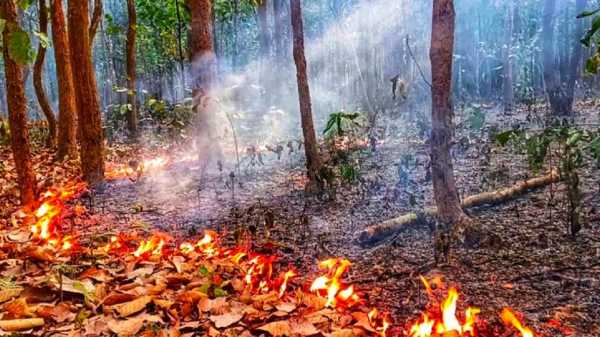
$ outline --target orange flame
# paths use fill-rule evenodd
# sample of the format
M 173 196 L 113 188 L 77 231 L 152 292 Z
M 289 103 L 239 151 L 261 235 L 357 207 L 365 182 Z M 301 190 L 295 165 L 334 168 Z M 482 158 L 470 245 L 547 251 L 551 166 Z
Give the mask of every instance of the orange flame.
M 139 244 L 138 248 L 134 251 L 133 255 L 136 257 L 145 257 L 151 255 L 158 256 L 162 255 L 163 248 L 168 238 L 166 235 L 159 233 L 155 233 L 150 239 L 146 240 L 142 240 Z
M 338 258 L 332 258 L 318 263 L 319 269 L 328 270 L 327 275 L 320 276 L 313 281 L 310 288 L 310 291 L 315 292 L 319 295 L 323 295 L 323 292 L 327 298 L 326 305 L 328 307 L 335 307 L 339 301 L 345 302 L 345 304 L 352 305 L 360 300 L 357 294 L 355 294 L 353 286 L 345 287 L 340 281 L 344 273 L 347 271 L 351 264 L 349 260 Z
M 511 310 L 508 308 L 504 308 L 502 312 L 501 313 L 501 318 L 505 324 L 510 324 L 521 333 L 522 337 L 534 337 L 534 334 L 532 330 L 524 326 Z
M 283 276 L 283 281 L 279 289 L 279 298 L 282 298 L 287 288 L 289 280 L 298 275 L 292 270 L 288 270 Z

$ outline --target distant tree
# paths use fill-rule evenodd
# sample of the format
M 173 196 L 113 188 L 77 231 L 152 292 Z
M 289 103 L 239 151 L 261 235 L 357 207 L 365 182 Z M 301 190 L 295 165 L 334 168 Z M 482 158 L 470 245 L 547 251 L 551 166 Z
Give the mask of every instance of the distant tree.
M 274 23 L 273 28 L 273 37 L 274 51 L 277 61 L 281 62 L 286 55 L 286 51 L 288 50 L 287 45 L 285 42 L 285 29 L 287 20 L 286 22 L 285 7 L 286 7 L 285 0 L 273 0 Z
M 309 180 L 308 190 L 315 190 L 319 188 L 318 178 L 322 167 L 322 162 L 320 157 L 312 113 L 311 100 L 307 72 L 307 67 L 304 48 L 304 33 L 301 0 L 290 0 L 291 16 L 291 22 L 293 33 L 293 53 L 297 71 L 297 80 L 301 118 L 302 127 L 304 139 L 304 146 Z
M 453 0 L 434 0 L 433 5 L 431 42 L 430 55 L 432 74 L 432 127 L 430 143 L 431 149 L 431 169 L 433 184 L 434 196 L 438 212 L 438 219 L 439 225 L 436 243 L 436 252 L 446 255 L 449 248 L 450 241 L 449 232 L 455 226 L 464 224 L 469 221 L 461 206 L 454 176 L 451 149 L 452 140 L 454 133 L 453 118 L 454 114 L 451 93 L 455 21 L 455 14 Z
M 127 120 L 129 135 L 130 139 L 137 139 L 138 133 L 138 115 L 136 99 L 137 99 L 136 80 L 136 40 L 137 20 L 135 4 L 135 0 L 127 0 L 128 24 L 126 45 L 127 73 L 128 95 L 128 101 Z
M 576 81 L 579 77 L 582 51 L 582 47 L 578 41 L 583 34 L 583 22 L 579 21 L 575 23 L 576 25 L 575 33 L 577 36 L 573 40 L 573 44 L 572 48 L 562 47 L 562 58 L 556 55 L 555 20 L 557 5 L 557 0 L 546 0 L 544 4 L 542 26 L 544 79 L 547 94 L 554 116 L 561 117 L 572 117 L 573 113 L 574 90 Z M 577 0 L 576 5 L 578 12 L 582 12 L 587 4 L 587 0 Z M 559 63 L 567 65 L 566 67 L 559 66 Z M 567 53 L 570 48 L 572 53 Z
M 503 47 L 503 57 L 504 61 L 503 68 L 503 100 L 505 113 L 513 110 L 514 100 L 514 75 L 513 56 L 514 28 L 514 17 L 515 7 L 514 0 L 509 0 L 507 5 L 508 9 L 506 16 L 505 29 L 505 43 Z
M 257 15 L 259 27 L 259 36 L 260 52 L 261 56 L 268 56 L 270 52 L 271 48 L 271 42 L 272 38 L 270 33 L 268 21 L 268 8 L 269 0 L 259 0 L 257 8 Z
M 77 154 L 76 121 L 76 113 L 75 90 L 74 86 L 69 43 L 66 28 L 64 13 L 62 5 L 62 0 L 51 0 L 51 14 L 52 36 L 56 66 L 59 102 L 58 129 L 58 148 L 57 155 L 58 159 L 62 159 L 67 156 L 74 158 Z
M 80 143 L 80 156 L 82 172 L 85 181 L 93 187 L 104 181 L 104 145 L 101 121 L 101 112 L 92 58 L 89 30 L 90 26 L 88 0 L 68 0 L 68 15 L 69 27 L 68 31 L 72 65 L 77 74 L 74 78 L 78 119 L 78 132 Z
M 19 23 L 17 8 L 13 0 L 1 0 L 0 5 L 0 18 L 4 19 L 3 42 L 3 56 L 7 90 L 6 89 L 12 151 L 18 178 L 21 204 L 26 205 L 35 201 L 37 184 L 32 165 L 32 158 L 30 150 L 29 137 L 27 126 L 27 111 L 23 70 L 23 65 L 31 61 L 31 48 L 29 38 L 26 32 L 21 29 Z

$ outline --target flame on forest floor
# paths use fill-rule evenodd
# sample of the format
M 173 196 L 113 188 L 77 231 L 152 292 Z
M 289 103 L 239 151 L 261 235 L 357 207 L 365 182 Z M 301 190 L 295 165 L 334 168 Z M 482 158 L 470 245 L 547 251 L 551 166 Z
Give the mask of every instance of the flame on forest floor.
M 534 337 L 534 334 L 532 330 L 524 326 L 521 322 L 512 311 L 510 308 L 504 308 L 500 316 L 503 322 L 508 325 L 509 323 L 513 327 L 519 331 L 522 337 Z
M 39 206 L 32 212 L 23 212 L 32 216 L 34 221 L 30 226 L 30 231 L 34 240 L 36 240 L 53 248 L 57 248 L 63 251 L 71 250 L 74 245 L 74 238 L 71 236 L 62 236 L 58 228 L 67 210 L 66 202 L 73 199 L 87 189 L 85 183 L 74 183 L 62 188 L 54 188 L 42 193 L 39 202 Z M 73 211 L 77 214 L 81 213 L 81 208 L 76 207 Z
M 144 159 L 139 162 L 132 161 L 128 164 L 107 163 L 105 175 L 106 179 L 111 180 L 126 179 L 124 178 L 135 179 L 146 173 L 155 173 L 164 169 L 172 163 L 171 159 L 165 156 L 159 156 L 151 158 Z
M 325 305 L 328 307 L 334 307 L 341 305 L 350 306 L 357 303 L 360 299 L 358 295 L 355 293 L 353 285 L 346 286 L 341 280 L 343 275 L 351 265 L 350 260 L 339 258 L 334 258 L 318 262 L 319 269 L 328 271 L 327 273 L 315 279 L 311 284 L 310 291 L 315 293 L 320 296 L 324 296 L 327 300 Z
M 134 256 L 138 258 L 144 257 L 155 256 L 163 256 L 163 249 L 168 241 L 170 241 L 170 237 L 168 235 L 161 233 L 154 233 L 149 239 L 140 241 L 137 249 L 133 253 Z

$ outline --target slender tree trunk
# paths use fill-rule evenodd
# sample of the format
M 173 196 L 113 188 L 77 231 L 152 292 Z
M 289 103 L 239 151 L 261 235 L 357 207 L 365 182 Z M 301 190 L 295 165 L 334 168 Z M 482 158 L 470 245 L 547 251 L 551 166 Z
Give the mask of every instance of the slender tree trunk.
M 57 128 L 55 115 L 49 103 L 45 92 L 43 80 L 43 74 L 46 51 L 44 44 L 40 41 L 33 71 L 33 82 L 36 95 L 41 109 L 47 120 L 49 128 L 49 133 L 47 141 L 47 147 L 53 147 L 56 143 Z M 39 10 L 38 14 L 39 18 L 39 32 L 47 36 L 48 30 L 48 13 L 46 4 L 46 0 L 38 0 Z
M 543 70 L 546 93 L 554 116 L 563 117 L 570 116 L 572 112 L 572 102 L 569 103 L 566 91 L 561 82 L 560 65 L 556 63 L 554 24 L 554 19 L 556 12 L 556 0 L 545 0 L 543 11 L 542 29 L 543 51 L 544 55 L 543 60 L 544 70 Z
M 204 97 L 209 94 L 210 90 L 216 79 L 216 58 L 214 52 L 214 47 L 212 17 L 212 1 L 208 0 L 187 0 L 191 15 L 191 32 L 189 42 L 194 80 L 192 87 L 193 89 L 194 105 L 198 106 Z
M 297 80 L 301 118 L 307 169 L 310 181 L 307 187 L 311 191 L 319 188 L 318 180 L 322 165 L 317 142 L 312 113 L 311 100 L 307 72 L 307 66 L 305 57 L 304 46 L 303 20 L 302 15 L 301 0 L 290 0 L 291 16 L 291 21 L 293 33 L 293 51 L 297 72 Z
M 274 44 L 274 49 L 277 62 L 282 62 L 286 54 L 285 52 L 286 48 L 285 39 L 285 0 L 273 0 L 274 22 L 273 38 Z
M 573 44 L 568 73 L 566 88 L 568 104 L 572 106 L 574 101 L 575 93 L 575 85 L 580 76 L 581 71 L 582 57 L 583 52 L 582 49 L 582 45 L 580 41 L 584 33 L 584 20 L 578 19 L 576 19 L 575 25 L 576 25 L 573 38 L 572 39 L 572 44 Z M 587 7 L 587 0 L 576 0 L 576 13 L 578 14 L 583 12 Z
M 62 5 L 62 0 L 51 0 L 51 17 L 53 46 L 55 57 L 59 99 L 58 134 L 58 147 L 57 156 L 60 161 L 67 155 L 73 159 L 77 154 L 76 119 L 77 113 L 76 109 L 75 94 L 71 61 L 70 50 L 66 28 L 64 13 Z
M 451 92 L 455 21 L 454 5 L 452 0 L 434 0 L 433 5 L 431 45 L 430 55 L 432 74 L 432 130 L 430 142 L 431 146 L 431 169 L 435 201 L 438 211 L 438 220 L 442 228 L 438 228 L 438 236 L 436 240 L 436 257 L 440 254 L 447 255 L 450 244 L 450 232 L 454 226 L 464 224 L 468 219 L 462 209 L 455 181 L 451 152 L 451 145 L 454 132 L 453 117 L 454 113 Z
M 35 201 L 37 185 L 36 178 L 33 170 L 27 125 L 27 111 L 23 72 L 23 67 L 10 58 L 8 48 L 2 48 L 4 61 L 4 66 L 7 90 L 7 100 L 10 130 L 11 134 L 11 145 L 17 173 L 20 191 L 20 200 L 22 205 L 26 205 Z M 6 23 L 2 34 L 5 47 L 6 41 L 10 41 L 12 34 L 20 30 L 16 5 L 13 1 L 0 1 L 0 16 Z
M 127 64 L 128 101 L 128 107 L 127 118 L 129 135 L 130 139 L 135 140 L 138 136 L 138 114 L 136 101 L 137 97 L 136 82 L 136 51 L 135 47 L 136 39 L 137 19 L 135 5 L 135 0 L 127 0 L 128 16 L 128 22 L 126 54 Z
M 94 7 L 92 15 L 92 17 L 89 30 L 90 44 L 93 45 L 94 39 L 96 35 L 99 26 L 102 20 L 103 8 L 102 0 L 94 0 Z
M 508 12 L 506 17 L 505 34 L 505 44 L 503 52 L 504 52 L 503 79 L 503 100 L 505 113 L 513 110 L 514 100 L 513 75 L 512 48 L 513 44 L 513 31 L 514 5 L 512 0 L 510 0 L 508 6 Z
M 87 0 L 69 0 L 68 5 L 69 37 L 72 67 L 77 73 L 75 88 L 79 130 L 81 167 L 84 179 L 90 186 L 95 186 L 104 181 L 104 146 L 101 119 L 101 113 L 91 52 L 91 47 L 89 35 L 89 13 Z
M 177 34 L 178 42 L 179 62 L 181 74 L 181 78 L 182 92 L 183 94 L 182 99 L 186 98 L 185 97 L 186 82 L 185 69 L 184 63 L 185 59 L 183 50 L 182 33 L 182 23 L 180 9 L 179 4 L 179 0 L 174 0 L 175 4 L 177 20 Z
M 260 51 L 261 57 L 268 57 L 271 48 L 270 43 L 271 43 L 271 39 L 268 22 L 268 10 L 267 12 L 268 4 L 268 0 L 261 0 L 257 8 L 257 16 L 259 27 L 259 37 Z

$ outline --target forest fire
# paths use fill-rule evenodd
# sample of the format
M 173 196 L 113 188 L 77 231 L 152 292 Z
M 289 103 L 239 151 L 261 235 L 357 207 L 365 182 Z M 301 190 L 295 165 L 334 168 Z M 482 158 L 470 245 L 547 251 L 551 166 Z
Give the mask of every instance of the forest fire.
M 130 161 L 128 165 L 112 163 L 106 164 L 106 178 L 109 180 L 116 180 L 128 178 L 134 180 L 146 173 L 155 173 L 167 167 L 171 162 L 170 158 L 162 156 L 146 159 L 139 162 L 137 161 Z
M 153 256 L 161 256 L 163 253 L 163 249 L 165 245 L 170 239 L 166 234 L 158 233 L 154 233 L 152 237 L 147 240 L 142 240 L 139 244 L 137 249 L 133 253 L 134 257 L 141 258 Z
M 59 226 L 62 218 L 65 214 L 66 210 L 66 202 L 73 199 L 87 188 L 84 183 L 73 183 L 66 187 L 59 189 L 51 189 L 42 194 L 39 207 L 31 214 L 36 221 L 30 227 L 30 231 L 34 240 L 38 240 L 53 247 L 59 247 L 64 251 L 73 248 L 73 237 L 61 237 L 58 226 Z
M 522 337 L 534 337 L 534 334 L 532 330 L 524 326 L 521 322 L 509 308 L 504 308 L 501 314 L 501 318 L 505 324 L 509 324 L 519 331 Z
M 325 296 L 327 299 L 326 306 L 331 307 L 335 307 L 339 304 L 350 306 L 358 302 L 359 298 L 352 285 L 346 287 L 340 280 L 351 264 L 349 260 L 340 258 L 334 258 L 318 262 L 319 269 L 327 270 L 326 275 L 320 276 L 311 283 L 310 291 L 314 292 L 321 296 Z

